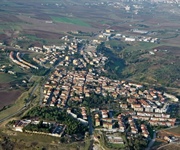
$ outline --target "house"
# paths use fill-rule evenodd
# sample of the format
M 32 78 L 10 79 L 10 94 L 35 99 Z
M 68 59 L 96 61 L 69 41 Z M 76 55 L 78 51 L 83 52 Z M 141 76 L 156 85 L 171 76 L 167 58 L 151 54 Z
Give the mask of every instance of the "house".
M 167 136 L 164 136 L 164 140 L 169 141 L 167 142 L 172 142 L 171 138 Z
M 102 118 L 108 118 L 108 111 L 106 110 L 101 110 L 102 116 Z
M 137 39 L 133 38 L 130 38 L 126 37 L 125 40 L 125 41 L 129 42 L 133 42 Z
M 95 124 L 96 128 L 98 126 L 100 126 L 100 121 L 98 117 L 96 120 L 95 118 Z
M 124 144 L 123 139 L 121 137 L 117 136 L 109 136 L 108 134 L 107 138 L 110 143 L 119 144 Z
M 124 109 L 127 109 L 128 105 L 127 107 L 127 104 L 120 104 L 120 107 Z
M 32 120 L 28 120 L 24 119 L 26 120 L 18 120 L 13 126 L 14 130 L 16 131 L 23 132 L 23 128 L 32 122 L 30 121 Z

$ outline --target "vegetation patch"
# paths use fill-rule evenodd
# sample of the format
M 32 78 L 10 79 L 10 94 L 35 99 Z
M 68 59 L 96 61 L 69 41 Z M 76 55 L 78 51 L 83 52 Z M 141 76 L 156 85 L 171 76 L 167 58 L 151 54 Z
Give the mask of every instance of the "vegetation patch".
M 65 112 L 65 110 L 61 110 L 57 108 L 51 107 L 35 107 L 29 111 L 23 118 L 31 118 L 38 117 L 40 119 L 44 119 L 50 121 L 55 121 L 62 124 L 65 124 L 67 127 L 65 131 L 65 133 L 70 134 L 82 133 L 83 134 L 88 130 L 87 126 L 85 126 L 76 119 L 74 118 L 70 115 Z
M 119 79 L 121 76 L 122 70 L 124 69 L 125 65 L 124 61 L 114 53 L 110 50 L 112 49 L 107 48 L 105 45 L 105 43 L 101 43 L 97 48 L 97 52 L 99 53 L 103 53 L 107 58 L 108 56 L 108 61 L 106 63 L 104 69 L 107 71 L 103 74 L 101 75 L 106 76 L 113 79 Z
M 54 16 L 52 17 L 51 17 L 54 22 L 58 22 L 72 24 L 76 25 L 89 27 L 90 25 L 87 23 L 77 18 L 72 18 L 62 17 L 58 17 Z

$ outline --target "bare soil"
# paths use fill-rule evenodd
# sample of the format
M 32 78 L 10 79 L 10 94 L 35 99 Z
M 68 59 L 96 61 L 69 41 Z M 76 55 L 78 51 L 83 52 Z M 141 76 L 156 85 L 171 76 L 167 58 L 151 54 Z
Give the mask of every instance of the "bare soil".
M 6 88 L 9 88 L 10 87 L 10 83 L 0 83 L 0 90 L 2 90 Z
M 22 92 L 18 90 L 15 90 L 11 91 L 1 91 L 0 94 L 0 109 L 4 108 L 3 107 L 14 103 L 21 94 Z
M 40 30 L 24 30 L 24 34 L 27 34 L 34 35 L 39 38 L 46 39 L 59 39 L 63 37 L 65 35 L 60 33 L 47 32 Z

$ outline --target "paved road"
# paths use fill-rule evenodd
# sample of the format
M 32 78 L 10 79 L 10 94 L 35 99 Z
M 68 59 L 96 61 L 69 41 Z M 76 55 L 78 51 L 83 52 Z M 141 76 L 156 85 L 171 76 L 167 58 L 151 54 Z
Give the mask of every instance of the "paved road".
M 153 137 L 153 138 L 150 143 L 149 143 L 147 148 L 146 149 L 146 150 L 150 150 L 154 143 L 156 138 L 156 132 L 154 132 Z
M 93 126 L 91 114 L 88 116 L 89 129 L 89 134 L 92 135 L 93 135 Z

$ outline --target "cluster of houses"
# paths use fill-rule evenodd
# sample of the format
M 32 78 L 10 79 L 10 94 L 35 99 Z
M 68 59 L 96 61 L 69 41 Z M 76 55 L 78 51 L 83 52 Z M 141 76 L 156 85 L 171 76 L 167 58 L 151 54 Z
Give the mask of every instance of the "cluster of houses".
M 15 52 L 11 51 L 9 55 L 9 57 L 11 60 L 12 61 L 18 65 L 24 68 L 28 69 L 33 68 L 34 69 L 38 69 L 38 67 L 27 62 L 22 59 L 21 60 L 20 53 L 21 52 L 17 52 L 15 55 Z
M 110 111 L 108 110 L 101 110 L 97 111 L 96 109 L 96 112 L 94 116 L 94 120 L 95 130 L 99 130 L 107 132 L 106 133 L 106 135 L 110 138 L 108 138 L 110 143 L 112 139 L 113 141 L 113 138 L 108 136 L 107 134 L 110 133 L 125 132 L 131 135 L 135 135 L 140 134 L 144 137 L 147 138 L 149 138 L 150 134 L 148 130 L 147 125 L 143 124 L 138 124 L 136 120 L 141 120 L 141 118 L 134 117 L 136 113 L 132 112 L 122 113 L 117 116 L 117 118 L 115 117 L 110 117 Z M 160 125 L 161 126 L 174 126 L 174 124 L 169 124 L 166 122 L 168 124 L 152 124 L 151 121 L 148 121 L 149 125 L 156 126 Z M 163 119 L 164 115 L 163 114 L 159 114 L 159 116 L 161 115 Z M 131 130 L 129 131 L 128 132 L 128 127 Z M 166 115 L 166 117 L 169 117 L 169 115 Z M 168 118 L 172 121 L 174 120 L 172 119 Z M 118 126 L 116 124 L 117 122 Z M 143 119 L 143 116 L 142 117 Z
M 0 72 L 5 72 L 12 75 L 16 75 L 16 72 L 9 69 L 13 66 L 10 64 L 8 66 L 6 65 L 2 65 L 0 68 Z
M 118 40 L 122 40 L 128 42 L 134 42 L 136 41 L 143 42 L 158 43 L 159 41 L 159 39 L 158 38 L 150 37 L 143 36 L 137 35 L 133 36 L 125 35 L 118 33 L 114 33 L 116 34 L 110 33 L 113 31 L 111 30 L 110 29 L 111 32 L 108 31 L 110 30 L 106 30 L 106 31 L 100 34 L 99 36 L 100 40 L 101 38 L 109 40 L 114 40 L 112 39 Z M 148 31 L 147 34 L 145 31 L 137 30 L 136 32 L 136 29 L 133 33 L 145 34 L 146 33 L 147 35 Z
M 121 137 L 117 134 L 106 134 L 106 138 L 107 138 L 109 143 L 118 144 L 124 144 L 124 142 L 122 138 L 123 137 Z
M 85 97 L 90 97 L 92 93 L 101 95 L 105 97 L 108 95 L 125 111 L 116 117 L 111 116 L 111 111 L 106 109 L 100 110 L 94 116 L 94 124 L 96 129 L 113 132 L 130 132 L 130 134 L 135 135 L 139 133 L 143 135 L 145 138 L 149 138 L 149 133 L 145 124 L 138 125 L 136 120 L 143 120 L 148 121 L 150 125 L 174 126 L 176 122 L 176 119 L 171 117 L 167 112 L 169 107 L 168 98 L 171 98 L 167 94 L 153 89 L 146 89 L 143 85 L 134 83 L 127 81 L 113 80 L 99 74 L 105 71 L 104 66 L 108 58 L 96 52 L 96 46 L 90 45 L 78 50 L 78 39 L 74 39 L 69 43 L 62 46 L 53 46 L 33 47 L 28 49 L 39 53 L 43 53 L 44 57 L 42 58 L 35 57 L 32 59 L 41 65 L 48 62 L 53 65 L 57 62 L 56 66 L 53 73 L 49 77 L 44 85 L 43 90 L 44 95 L 43 102 L 43 106 L 60 107 L 66 107 L 70 105 L 70 102 L 77 102 L 81 104 Z M 68 114 L 69 114 L 84 124 L 88 124 L 87 110 L 83 107 L 80 107 L 81 113 L 81 117 L 80 117 L 72 112 L 71 108 L 66 109 Z M 30 67 L 34 67 L 21 59 L 19 53 L 16 54 L 16 58 L 14 58 L 14 52 L 10 52 L 10 57 L 13 61 L 30 68 Z M 22 120 L 15 126 L 15 130 L 22 131 L 23 127 L 29 124 L 33 124 L 33 121 Z M 115 141 L 115 143 L 122 142 L 122 139 L 118 139 L 117 137 L 107 136 L 109 142 Z M 106 31 L 106 35 L 111 34 L 111 30 Z M 68 36 L 63 39 L 67 41 Z M 133 31 L 137 33 L 141 31 Z M 120 33 L 119 35 L 114 35 L 121 37 Z M 70 65 L 71 69 L 67 69 Z M 121 99 L 123 96 L 124 100 Z M 74 69 L 79 68 L 81 69 Z M 55 133 L 48 133 L 51 134 Z
M 105 64 L 105 62 L 108 58 L 102 55 L 98 54 L 97 54 L 96 50 L 96 46 L 87 46 L 87 51 L 80 50 L 82 51 L 80 52 L 83 56 L 83 58 L 85 62 L 86 63 L 91 65 L 96 68 L 102 66 L 106 65 Z
M 43 57 L 34 57 L 33 60 L 40 65 L 43 65 L 48 63 L 52 65 L 53 65 L 60 59 L 64 57 L 65 57 L 65 50 L 66 46 L 54 46 L 56 45 L 51 46 L 47 46 L 43 45 L 43 47 L 30 47 L 29 50 L 34 51 L 39 53 L 43 53 Z
M 174 126 L 176 122 L 176 118 L 171 118 L 167 113 L 168 108 L 169 106 L 168 102 L 168 98 L 165 93 L 152 89 L 148 89 L 143 88 L 143 85 L 129 82 L 125 81 L 113 80 L 103 76 L 99 76 L 99 74 L 93 70 L 97 70 L 104 67 L 100 67 L 105 63 L 105 58 L 102 56 L 99 57 L 94 51 L 87 51 L 85 52 L 81 52 L 83 55 L 83 61 L 87 63 L 91 59 L 91 60 L 96 59 L 94 60 L 104 59 L 103 63 L 98 68 L 98 66 L 88 70 L 75 70 L 67 71 L 66 69 L 57 67 L 51 75 L 44 86 L 44 95 L 43 104 L 47 106 L 66 107 L 68 102 L 68 101 L 72 101 L 82 103 L 85 97 L 90 97 L 91 93 L 100 94 L 107 97 L 107 93 L 115 100 L 120 103 L 120 107 L 125 110 L 134 112 L 130 114 L 132 119 L 137 119 L 149 121 L 150 125 Z M 104 119 L 108 116 L 106 111 L 102 112 L 103 126 L 104 128 L 113 129 L 113 122 L 111 118 L 111 121 Z M 71 59 L 70 55 L 66 56 L 64 61 L 71 63 L 75 66 L 80 65 L 79 61 L 70 61 Z M 120 127 L 119 131 L 124 131 L 125 129 L 124 123 L 122 118 L 119 118 L 119 122 Z M 95 121 L 96 119 L 95 126 L 99 126 L 101 122 L 101 118 L 96 116 Z M 125 97 L 127 101 L 123 102 L 121 101 L 120 97 Z M 132 129 L 133 133 L 138 132 L 135 130 L 135 126 L 132 126 L 133 130 Z M 78 58 L 74 60 L 79 60 Z
M 73 46 L 73 50 L 70 46 L 68 49 L 69 49 L 66 56 L 64 57 L 65 59 L 60 62 L 59 65 L 60 66 L 69 66 L 71 64 L 77 68 L 84 69 L 89 65 L 92 67 L 96 67 L 96 68 L 104 65 L 106 60 L 107 60 L 107 58 L 101 55 L 99 55 L 95 52 L 96 48 L 95 46 L 87 46 L 87 51 L 84 51 L 82 48 L 79 53 L 79 57 L 74 57 L 73 59 L 70 57 L 77 53 L 77 45 L 72 43 L 71 42 L 71 46 Z
M 24 129 L 25 127 L 29 125 L 33 125 L 37 126 L 40 122 L 41 121 L 33 120 L 29 120 L 26 119 L 22 120 L 17 120 L 15 124 L 13 126 L 13 130 L 15 131 L 22 132 L 33 133 L 37 134 L 48 135 L 57 137 L 61 137 L 64 132 L 64 131 L 66 127 L 65 125 L 61 124 L 54 123 L 48 122 L 43 121 L 42 124 L 45 126 L 51 126 L 51 132 L 48 133 L 36 131 L 32 131 Z
M 71 108 L 68 108 L 67 110 L 68 115 L 69 114 L 74 118 L 81 122 L 82 124 L 87 125 L 88 125 L 87 117 L 86 108 L 85 107 L 81 107 L 81 113 L 82 117 L 78 117 L 78 115 L 72 112 Z
M 98 82 L 97 75 L 92 71 L 95 69 L 89 69 L 89 71 L 68 71 L 65 69 L 59 69 L 59 67 L 63 66 L 67 66 L 70 64 L 76 67 L 85 69 L 87 64 L 89 64 L 93 67 L 97 68 L 104 65 L 107 58 L 102 55 L 97 55 L 95 51 L 95 47 L 91 47 L 92 51 L 80 51 L 82 58 L 74 58 L 73 55 L 77 50 L 77 44 L 73 43 L 72 42 L 71 46 L 75 46 L 74 49 L 70 49 L 70 48 L 66 51 L 67 55 L 60 61 L 55 70 L 51 75 L 44 86 L 44 97 L 43 102 L 45 105 L 61 107 L 62 106 L 66 106 L 67 101 L 69 100 L 81 102 L 84 97 L 88 97 L 90 96 L 90 92 L 96 91 L 96 89 L 98 93 L 101 93 L 101 89 L 102 88 L 98 87 L 95 89 L 91 88 L 91 86 L 103 81 L 106 78 L 102 77 L 100 78 Z M 105 90 L 103 90 L 104 95 L 106 94 Z M 74 52 L 73 54 L 71 53 Z
M 146 89 L 144 92 L 141 91 L 141 99 L 139 96 L 135 98 L 128 98 L 127 101 L 126 107 L 127 109 L 127 104 L 131 109 L 135 110 L 133 111 L 136 113 L 131 116 L 135 119 L 137 119 L 149 121 L 150 124 L 153 125 L 170 126 L 174 126 L 176 122 L 176 118 L 170 118 L 170 115 L 168 114 L 167 113 L 169 106 L 169 102 L 168 104 L 167 98 L 164 94 L 158 91 L 150 90 L 149 93 Z M 145 93 L 146 93 L 146 95 L 142 94 Z M 143 96 L 144 99 L 142 99 Z
M 88 71 L 68 71 L 64 69 L 59 69 L 57 68 L 54 72 L 49 78 L 45 85 L 44 86 L 44 104 L 47 104 L 51 106 L 58 106 L 58 107 L 62 106 L 66 106 L 67 100 L 82 102 L 83 98 L 86 97 L 90 97 L 90 93 L 102 94 L 103 96 L 107 96 L 107 92 L 108 93 L 116 99 L 119 95 L 124 95 L 129 96 L 131 95 L 130 91 L 126 89 L 129 83 L 127 84 L 123 82 L 125 81 L 120 81 L 112 80 L 106 77 L 100 76 L 99 76 L 91 71 L 87 72 Z M 141 85 L 136 85 L 139 86 Z
M 131 133 L 136 134 L 138 133 L 138 128 L 137 128 L 133 118 L 131 117 L 128 118 L 128 122 L 129 124 L 131 129 Z
M 161 131 L 157 132 L 157 139 L 162 141 L 170 143 L 173 142 L 177 142 L 177 144 L 180 140 L 180 138 L 178 134 L 169 132 L 166 132 L 166 129 L 165 131 Z
M 63 45 L 59 46 L 54 45 L 52 46 L 46 46 L 44 45 L 41 47 L 34 46 L 29 48 L 28 50 L 43 54 L 44 55 L 40 57 L 38 56 L 34 57 L 33 60 L 40 65 L 43 65 L 49 63 L 50 65 L 54 65 L 58 63 L 59 63 L 60 66 L 69 66 L 69 61 L 73 61 L 69 59 L 70 57 L 71 56 L 75 54 L 78 50 L 77 46 L 78 42 L 82 42 L 81 40 L 77 39 L 70 40 L 67 35 L 62 39 L 69 42 L 67 45 L 66 41 Z M 75 60 L 74 61 L 75 63 Z
M 143 136 L 147 138 L 149 136 L 149 132 L 146 125 L 142 124 L 141 123 L 141 128 Z
M 134 36 L 130 35 L 126 35 L 119 33 L 118 34 L 115 30 L 111 29 L 106 29 L 106 30 L 101 33 L 100 33 L 98 37 L 101 39 L 103 38 L 104 39 L 110 40 L 114 39 L 118 40 L 122 40 L 130 42 L 136 41 L 140 41 L 147 42 L 155 43 L 159 42 L 159 39 L 157 38 L 150 37 L 148 36 L 144 36 L 147 35 L 151 32 L 145 30 L 133 29 L 132 29 L 129 31 L 133 33 L 134 34 L 138 34 Z
M 149 132 L 146 125 L 144 124 L 138 124 L 136 120 L 140 120 L 147 121 L 149 125 L 154 126 L 166 126 L 170 127 L 175 125 L 176 119 L 174 118 L 170 118 L 170 116 L 169 114 L 161 113 L 152 113 L 142 112 L 128 111 L 124 113 L 119 114 L 117 117 L 112 117 L 110 114 L 110 110 L 106 110 L 102 109 L 104 110 L 96 110 L 94 116 L 94 124 L 96 128 L 95 130 L 100 130 L 108 132 L 113 132 L 111 133 L 118 132 L 127 132 L 133 135 L 139 134 L 140 133 L 146 138 L 150 137 L 149 136 Z M 144 119 L 146 117 L 149 119 Z M 130 131 L 127 130 L 129 129 Z
M 133 135 L 140 134 L 146 138 L 150 137 L 149 136 L 149 132 L 146 125 L 144 124 L 139 125 L 139 127 L 137 123 L 136 122 L 136 118 L 135 120 L 132 116 L 133 113 L 122 113 L 120 114 L 116 117 L 112 117 L 110 114 L 110 110 L 106 110 L 102 109 L 104 110 L 96 110 L 94 114 L 94 120 L 95 130 L 99 130 L 104 131 L 107 133 L 114 133 L 119 132 L 123 133 L 126 132 Z M 129 132 L 128 130 L 129 127 Z

